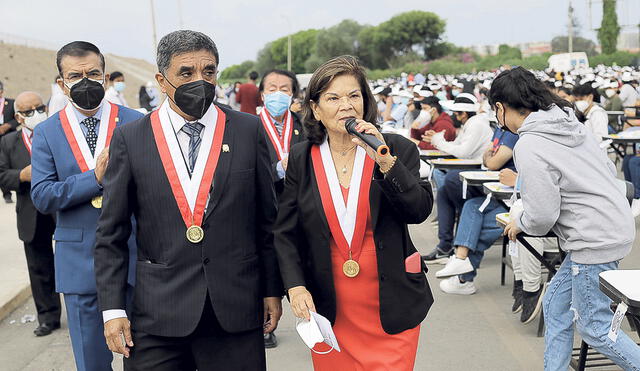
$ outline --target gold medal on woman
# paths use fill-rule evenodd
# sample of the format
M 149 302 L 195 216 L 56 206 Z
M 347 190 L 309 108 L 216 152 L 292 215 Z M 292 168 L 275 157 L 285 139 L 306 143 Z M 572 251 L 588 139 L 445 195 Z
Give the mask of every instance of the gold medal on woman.
M 187 229 L 186 234 L 187 240 L 192 243 L 198 243 L 202 241 L 204 237 L 204 233 L 203 229 L 199 226 L 196 225 L 192 225 Z
M 349 259 L 344 262 L 343 265 L 343 272 L 347 277 L 352 278 L 356 277 L 359 273 L 360 269 L 359 263 L 354 260 L 353 260 L 351 255 L 351 251 L 349 251 Z
M 98 196 L 94 197 L 91 201 L 91 204 L 94 208 L 99 209 L 103 208 L 102 207 L 103 196 L 101 195 L 102 196 Z

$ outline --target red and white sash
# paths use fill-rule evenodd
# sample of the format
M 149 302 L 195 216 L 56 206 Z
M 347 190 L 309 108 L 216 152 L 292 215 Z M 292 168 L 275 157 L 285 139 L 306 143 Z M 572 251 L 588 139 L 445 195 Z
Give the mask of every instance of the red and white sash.
M 21 131 L 22 137 L 23 142 L 28 151 L 30 156 L 31 156 L 32 152 L 32 138 L 33 132 L 29 129 L 25 127 L 23 127 Z
M 358 146 L 356 153 L 346 205 L 342 194 L 327 140 L 319 146 L 315 145 L 311 150 L 312 161 L 325 215 L 332 235 L 345 260 L 349 259 L 349 253 L 351 249 L 352 259 L 357 261 L 360 255 L 366 228 L 367 219 L 369 212 L 369 191 L 375 162 L 367 155 L 364 149 Z
M 200 121 L 204 126 L 201 143 L 193 171 L 190 177 L 172 122 L 169 105 L 166 101 L 159 109 L 152 112 L 150 117 L 155 141 L 168 180 L 178 207 L 187 228 L 193 225 L 201 226 L 207 204 L 209 193 L 213 180 L 221 150 L 225 127 L 226 116 L 215 104 L 211 106 Z M 175 118 L 183 120 L 176 113 Z
M 103 101 L 102 106 L 102 110 L 96 146 L 93 156 L 92 155 L 75 113 L 69 102 L 64 109 L 59 112 L 60 119 L 62 127 L 73 154 L 79 167 L 82 172 L 95 169 L 97 158 L 104 148 L 106 148 L 109 144 L 118 120 L 118 106 L 107 101 Z
M 260 113 L 260 118 L 277 154 L 279 160 L 281 160 L 287 156 L 289 152 L 293 128 L 293 116 L 289 110 L 287 110 L 284 119 L 282 135 L 279 135 L 273 119 L 266 108 L 263 108 Z

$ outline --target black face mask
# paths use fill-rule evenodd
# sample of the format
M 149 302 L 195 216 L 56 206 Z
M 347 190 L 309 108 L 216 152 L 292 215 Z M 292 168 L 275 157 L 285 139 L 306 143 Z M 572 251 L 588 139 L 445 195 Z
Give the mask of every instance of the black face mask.
M 72 100 L 76 105 L 85 110 L 92 110 L 98 107 L 103 99 L 105 94 L 105 91 L 103 85 L 96 81 L 85 78 L 71 86 L 70 91 L 70 96 Z
M 182 112 L 197 119 L 202 118 L 213 102 L 215 97 L 215 85 L 203 80 L 198 80 L 184 84 L 176 88 L 165 76 L 166 81 L 173 87 L 175 88 L 174 99 L 172 99 Z

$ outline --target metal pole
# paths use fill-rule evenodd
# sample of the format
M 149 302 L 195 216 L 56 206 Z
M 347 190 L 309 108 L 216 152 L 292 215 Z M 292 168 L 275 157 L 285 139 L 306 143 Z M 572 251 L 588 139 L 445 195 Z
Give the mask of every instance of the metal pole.
M 155 15 L 154 4 L 154 0 L 150 0 L 151 18 L 152 24 L 152 28 L 153 48 L 153 53 L 154 57 L 155 57 L 157 45 L 157 37 L 156 32 Z
M 571 53 L 573 52 L 573 9 L 571 5 L 571 1 L 569 1 L 568 18 L 569 18 L 568 29 L 568 52 Z
M 182 2 L 181 0 L 177 0 L 178 10 L 179 25 L 180 29 L 184 29 L 183 15 L 182 10 Z
M 288 43 L 287 62 L 287 69 L 290 71 L 292 71 L 292 41 L 291 34 L 289 34 L 288 37 Z

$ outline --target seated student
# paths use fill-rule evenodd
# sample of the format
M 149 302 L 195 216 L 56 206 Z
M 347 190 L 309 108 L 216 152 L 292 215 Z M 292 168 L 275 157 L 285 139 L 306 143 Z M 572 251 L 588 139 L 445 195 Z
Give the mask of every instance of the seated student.
M 465 159 L 481 159 L 485 149 L 489 146 L 489 142 L 493 134 L 488 118 L 485 114 L 477 114 L 479 107 L 476 97 L 471 94 L 463 93 L 458 95 L 452 103 L 448 103 L 445 108 L 454 112 L 454 128 L 457 122 L 461 127 L 457 135 L 453 141 L 448 141 L 445 137 L 445 132 L 436 132 L 434 129 L 425 131 L 422 140 L 427 143 L 432 144 L 435 149 L 446 152 L 458 158 Z M 444 183 L 444 172 L 437 169 L 433 171 L 433 178 L 438 188 L 442 187 Z
M 586 119 L 584 123 L 594 135 L 598 143 L 602 142 L 602 137 L 608 134 L 608 116 L 605 110 L 596 103 L 600 101 L 600 95 L 595 88 L 591 87 L 591 81 L 573 88 L 573 95 L 575 99 L 574 105 L 585 115 Z M 606 149 L 603 150 L 606 154 Z
M 428 263 L 444 263 L 453 252 L 453 235 L 456 213 L 462 210 L 466 200 L 462 197 L 462 182 L 459 178 L 460 171 L 450 171 L 443 177 L 443 184 L 439 189 L 436 197 L 438 214 L 438 229 L 439 245 L 423 259 Z M 483 163 L 488 170 L 496 171 L 515 167 L 512 159 L 513 149 L 518 139 L 518 135 L 497 128 L 492 139 L 490 148 L 483 154 Z M 461 249 L 460 259 L 454 258 L 448 261 L 448 265 L 461 266 L 473 270 L 473 265 Z M 485 198 L 481 187 L 469 186 L 467 190 L 467 199 L 478 197 Z M 456 268 L 450 268 L 451 275 L 455 274 Z M 472 215 L 471 218 L 476 219 L 477 215 Z M 462 245 L 468 249 L 470 246 Z
M 398 128 L 402 126 L 404 117 L 408 110 L 408 105 L 411 98 L 407 96 L 405 96 L 400 92 L 392 92 L 386 101 L 386 106 L 384 111 L 382 114 L 382 119 L 383 123 L 391 123 Z
M 443 131 L 445 140 L 449 142 L 454 141 L 456 137 L 456 131 L 451 118 L 448 114 L 444 112 L 438 98 L 432 96 L 421 99 L 421 112 L 411 126 L 410 135 L 412 141 L 418 145 L 420 149 L 429 150 L 437 149 L 432 144 L 422 140 L 424 133 L 431 130 L 437 133 Z
M 640 154 L 632 154 L 630 155 L 626 155 L 623 159 L 622 167 L 624 175 L 625 180 L 631 182 L 634 186 L 634 196 L 631 207 L 632 213 L 634 217 L 638 217 L 640 214 Z

